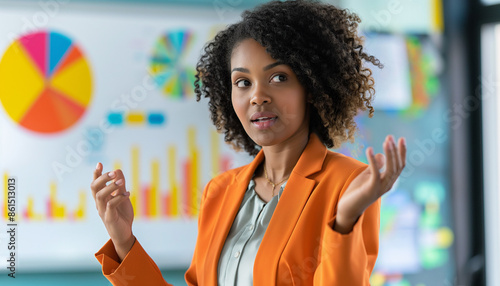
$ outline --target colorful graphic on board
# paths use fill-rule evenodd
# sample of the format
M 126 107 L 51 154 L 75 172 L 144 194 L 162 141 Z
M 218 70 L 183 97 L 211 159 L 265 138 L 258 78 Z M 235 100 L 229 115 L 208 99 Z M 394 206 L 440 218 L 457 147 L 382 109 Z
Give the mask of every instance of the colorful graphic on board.
M 92 79 L 90 67 L 81 50 L 71 39 L 64 35 L 53 31 L 43 31 L 29 34 L 21 37 L 13 42 L 7 49 L 0 61 L 0 100 L 8 116 L 21 126 L 29 130 L 41 133 L 54 133 L 63 131 L 75 124 L 85 112 L 91 98 L 92 90 Z
M 130 157 L 130 176 L 131 185 L 130 190 L 131 194 L 130 198 L 134 211 L 136 219 L 151 219 L 164 218 L 171 219 L 180 217 L 197 219 L 201 199 L 201 195 L 204 184 L 202 180 L 201 157 L 202 150 L 196 143 L 196 127 L 190 127 L 187 131 L 187 138 L 188 154 L 187 158 L 181 158 L 178 154 L 178 146 L 174 145 L 166 146 L 164 159 L 166 164 L 161 166 L 162 158 L 155 158 L 150 161 L 149 175 L 150 179 L 146 182 L 141 181 L 142 173 L 145 169 L 140 163 L 142 154 L 139 146 L 132 146 Z M 210 136 L 211 173 L 215 175 L 230 169 L 232 164 L 232 158 L 227 155 L 220 154 L 220 145 L 218 133 L 213 130 Z M 119 160 L 114 162 L 114 169 L 122 169 L 122 164 Z M 163 191 L 161 184 L 168 181 Z
M 132 126 L 163 126 L 166 120 L 163 112 L 154 112 L 134 111 L 125 113 L 123 112 L 112 112 L 108 113 L 107 117 L 108 121 L 111 125 L 120 126 L 125 126 L 123 125 Z
M 131 184 L 129 189 L 131 193 L 130 199 L 134 208 L 135 218 L 139 220 L 167 219 L 175 219 L 180 218 L 197 219 L 203 188 L 206 183 L 202 178 L 203 172 L 209 172 L 211 177 L 231 169 L 233 165 L 233 156 L 221 151 L 221 144 L 219 134 L 215 131 L 211 131 L 209 140 L 210 170 L 203 170 L 202 154 L 205 150 L 198 144 L 196 127 L 192 126 L 187 129 L 186 135 L 188 151 L 187 157 L 179 154 L 180 145 L 172 144 L 165 145 L 164 156 L 152 158 L 148 163 L 150 168 L 141 164 L 145 149 L 138 144 L 131 145 L 129 162 L 124 162 L 119 159 L 114 160 L 114 169 L 122 169 L 130 180 Z M 81 221 L 87 219 L 88 207 L 88 200 L 92 200 L 88 190 L 82 189 L 78 190 L 78 195 L 74 194 L 72 202 L 68 202 L 67 197 L 61 198 L 58 194 L 59 187 L 57 181 L 53 180 L 46 186 L 42 186 L 40 191 L 46 194 L 41 197 L 32 194 L 27 196 L 26 201 L 19 201 L 23 206 L 18 209 L 20 213 L 16 217 L 23 221 Z M 11 172 L 7 170 L 3 170 L 3 186 L 0 190 L 0 221 L 9 219 L 7 206 L 8 186 L 7 181 Z M 144 180 L 143 173 L 149 178 Z
M 432 45 L 430 45 L 428 41 L 424 42 L 419 38 L 415 36 L 408 36 L 406 40 L 409 59 L 410 73 L 412 92 L 412 103 L 410 107 L 403 111 L 403 115 L 422 116 L 430 104 L 432 99 L 438 94 L 440 87 L 440 82 L 438 76 L 437 60 L 435 53 L 430 52 Z
M 170 98 L 183 98 L 193 95 L 194 91 L 195 69 L 184 64 L 183 60 L 190 49 L 194 40 L 194 34 L 187 30 L 178 30 L 169 32 L 161 36 L 156 42 L 151 59 L 150 66 L 150 71 L 156 83 L 166 96 Z

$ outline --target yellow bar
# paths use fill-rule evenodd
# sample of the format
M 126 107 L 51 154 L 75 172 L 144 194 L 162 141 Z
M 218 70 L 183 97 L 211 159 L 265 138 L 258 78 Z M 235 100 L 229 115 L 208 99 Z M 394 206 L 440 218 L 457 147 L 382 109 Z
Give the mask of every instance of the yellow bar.
M 443 32 L 444 30 L 443 8 L 442 0 L 430 0 L 431 1 L 432 17 L 432 22 L 433 20 L 432 26 L 433 30 L 439 32 Z
M 51 208 L 49 211 L 52 220 L 56 218 L 57 203 L 56 200 L 56 192 L 57 192 L 56 188 L 56 184 L 53 182 L 51 182 L 50 187 L 50 204 Z
M 117 159 L 114 163 L 114 167 L 113 165 L 114 170 L 123 168 L 121 166 L 121 162 L 118 160 Z
M 145 119 L 144 115 L 142 113 L 134 112 L 130 112 L 127 116 L 126 118 L 128 122 L 128 123 L 135 124 L 139 124 L 144 123 Z
M 178 184 L 176 178 L 176 165 L 175 167 L 176 159 L 176 150 L 175 146 L 170 146 L 168 149 L 169 158 L 168 159 L 168 173 L 171 191 L 171 195 L 170 206 L 168 206 L 173 217 L 177 217 L 179 214 L 179 189 Z
M 149 204 L 150 211 L 151 217 L 155 218 L 158 217 L 159 212 L 158 211 L 159 195 L 158 197 L 159 183 L 159 164 L 158 160 L 153 160 L 151 166 L 152 178 L 150 191 Z
M 55 217 L 60 220 L 65 219 L 66 215 L 65 214 L 65 206 L 61 204 L 59 206 L 59 203 L 56 209 L 56 213 Z
M 219 135 L 216 131 L 212 131 L 211 134 L 211 157 L 212 161 L 211 164 L 212 169 L 212 173 L 210 177 L 214 177 L 219 174 L 220 170 L 220 168 L 219 161 L 220 163 L 219 154 Z
M 8 183 L 8 174 L 6 171 L 4 174 L 4 204 L 2 210 L 5 220 L 8 220 Z
M 121 162 L 117 160 L 114 162 L 113 168 L 114 170 L 121 169 Z
M 66 211 L 64 205 L 59 203 L 57 200 L 57 185 L 53 182 L 51 182 L 50 187 L 50 195 L 51 205 L 55 209 L 51 210 L 51 215 L 52 213 L 54 219 L 62 219 L 66 218 Z
M 189 151 L 191 163 L 191 181 L 192 179 L 191 186 L 191 194 L 192 198 L 190 201 L 192 206 L 188 206 L 189 208 L 189 213 L 194 216 L 198 216 L 198 208 L 199 198 L 198 185 L 199 177 L 198 168 L 199 152 L 195 145 L 196 139 L 196 131 L 194 127 L 190 127 L 188 130 L 188 137 Z
M 134 213 L 135 217 L 139 217 L 140 212 L 141 213 L 139 209 L 140 205 L 139 198 L 140 198 L 139 193 L 140 189 L 139 180 L 139 150 L 137 146 L 133 146 L 131 151 L 132 169 L 132 188 L 130 198 L 134 211 Z
M 44 215 L 35 213 L 34 204 L 34 200 L 32 196 L 29 196 L 27 200 L 27 218 L 25 218 L 29 221 L 41 221 L 43 220 L 43 216 Z
M 180 215 L 180 204 L 181 206 L 180 199 L 180 188 L 178 183 L 175 183 L 173 186 L 171 198 L 171 203 L 172 217 L 179 217 Z
M 85 218 L 86 200 L 86 195 L 84 191 L 80 191 L 79 202 L 78 207 L 75 213 L 75 217 L 77 220 L 81 220 Z
M 34 200 L 32 196 L 30 196 L 28 197 L 27 208 L 27 220 L 33 220 L 34 216 Z

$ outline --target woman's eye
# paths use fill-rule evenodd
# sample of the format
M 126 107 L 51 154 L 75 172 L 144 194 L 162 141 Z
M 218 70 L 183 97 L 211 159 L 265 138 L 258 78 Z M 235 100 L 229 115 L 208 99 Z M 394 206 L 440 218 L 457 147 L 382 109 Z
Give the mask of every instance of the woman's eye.
M 275 75 L 272 79 L 273 82 L 281 82 L 286 81 L 287 77 L 284 75 Z
M 246 87 L 250 85 L 250 82 L 247 80 L 240 80 L 238 81 L 234 84 L 238 87 L 243 88 L 241 87 Z

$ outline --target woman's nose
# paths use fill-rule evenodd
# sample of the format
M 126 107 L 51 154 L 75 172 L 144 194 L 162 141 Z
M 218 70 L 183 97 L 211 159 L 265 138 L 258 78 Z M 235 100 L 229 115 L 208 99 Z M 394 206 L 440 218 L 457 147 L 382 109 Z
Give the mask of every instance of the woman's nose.
M 260 105 L 271 102 L 271 98 L 268 93 L 263 87 L 255 86 L 254 90 L 251 97 L 251 105 Z

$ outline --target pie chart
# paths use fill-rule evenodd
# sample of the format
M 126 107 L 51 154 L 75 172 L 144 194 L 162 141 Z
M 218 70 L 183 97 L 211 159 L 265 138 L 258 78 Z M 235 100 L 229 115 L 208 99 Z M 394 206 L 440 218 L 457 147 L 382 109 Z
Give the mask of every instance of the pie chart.
M 26 129 L 36 132 L 46 134 L 61 132 L 72 126 L 83 116 L 91 99 L 92 87 L 92 81 L 90 67 L 81 50 L 71 39 L 64 35 L 53 31 L 40 31 L 25 35 L 17 39 L 8 47 L 0 61 L 0 100 L 8 116 L 16 123 Z
M 156 41 L 150 63 L 150 70 L 157 85 L 167 97 L 181 99 L 194 93 L 195 69 L 187 65 L 182 61 L 186 58 L 194 39 L 193 33 L 188 30 L 176 30 L 165 33 Z

